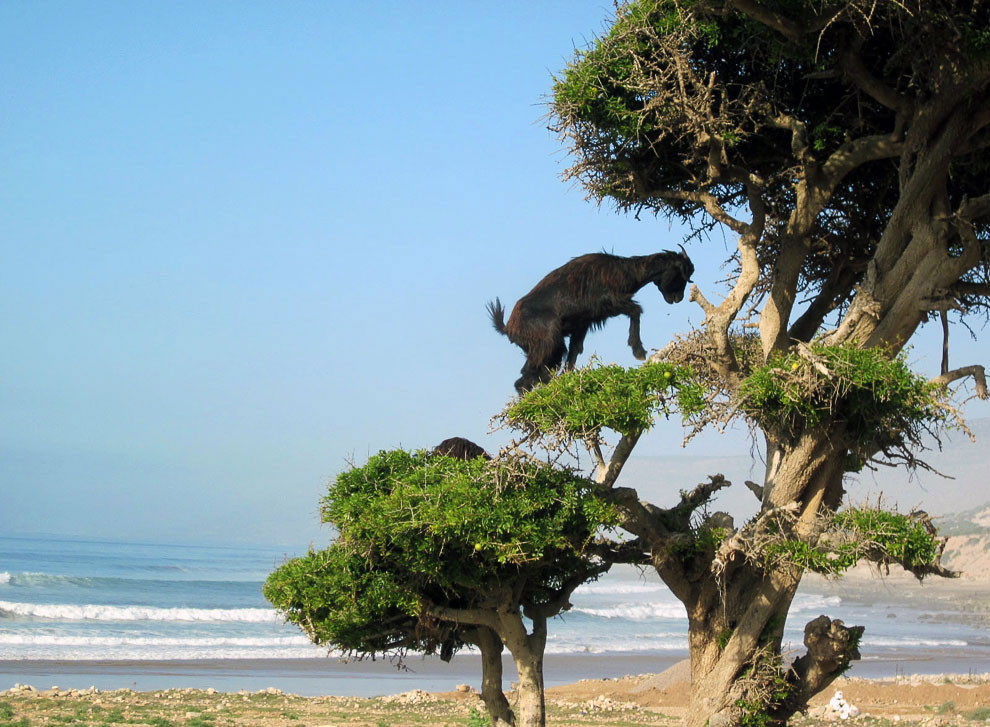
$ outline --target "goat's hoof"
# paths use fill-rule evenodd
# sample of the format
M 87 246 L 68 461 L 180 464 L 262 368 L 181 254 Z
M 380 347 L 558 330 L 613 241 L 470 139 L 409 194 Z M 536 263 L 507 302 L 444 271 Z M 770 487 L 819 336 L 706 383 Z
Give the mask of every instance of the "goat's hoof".
M 646 359 L 647 355 L 645 350 L 641 348 L 633 350 L 633 354 L 636 359 L 642 361 Z

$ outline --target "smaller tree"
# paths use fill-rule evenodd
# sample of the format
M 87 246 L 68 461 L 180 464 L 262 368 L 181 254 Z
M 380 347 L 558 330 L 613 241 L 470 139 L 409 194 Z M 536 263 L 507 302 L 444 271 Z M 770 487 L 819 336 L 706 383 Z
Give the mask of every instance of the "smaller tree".
M 477 645 L 483 658 L 482 696 L 494 724 L 505 723 L 528 727 L 545 724 L 543 665 L 548 620 L 569 606 L 568 598 L 581 583 L 599 577 L 615 559 L 639 550 L 604 540 L 600 534 L 616 525 L 619 512 L 593 493 L 594 483 L 566 469 L 522 457 L 460 459 L 436 454 L 384 451 L 338 476 L 322 503 L 322 519 L 339 532 L 331 547 L 288 561 L 269 576 L 263 595 L 317 644 L 329 645 L 357 657 L 387 655 L 401 659 L 408 651 L 437 654 L 446 659 L 465 644 Z M 514 711 L 502 693 L 501 653 L 507 647 L 518 671 L 518 696 Z

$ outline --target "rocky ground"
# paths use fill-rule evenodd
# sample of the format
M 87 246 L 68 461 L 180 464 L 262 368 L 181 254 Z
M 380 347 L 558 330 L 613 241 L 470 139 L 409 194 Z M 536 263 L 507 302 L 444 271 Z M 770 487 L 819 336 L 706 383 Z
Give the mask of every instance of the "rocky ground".
M 153 692 L 39 689 L 22 685 L 0 693 L 0 727 L 32 727 L 39 724 L 75 727 L 113 727 L 142 724 L 151 727 L 324 727 L 402 727 L 423 725 L 481 727 L 487 723 L 479 696 L 469 689 L 437 695 L 419 691 L 381 698 L 301 697 L 270 689 L 259 692 L 222 693 L 215 690 L 177 689 Z M 927 727 L 971 726 L 990 723 L 990 673 L 978 676 L 905 677 L 894 680 L 843 679 L 813 701 L 808 715 L 795 719 L 795 725 L 806 726 L 831 722 L 826 707 L 836 688 L 861 712 L 850 723 L 884 727 L 917 725 Z M 617 727 L 648 724 L 677 725 L 686 711 L 688 692 L 682 664 L 662 674 L 633 676 L 608 680 L 588 680 L 548 690 L 548 724 L 563 727 L 586 725 Z

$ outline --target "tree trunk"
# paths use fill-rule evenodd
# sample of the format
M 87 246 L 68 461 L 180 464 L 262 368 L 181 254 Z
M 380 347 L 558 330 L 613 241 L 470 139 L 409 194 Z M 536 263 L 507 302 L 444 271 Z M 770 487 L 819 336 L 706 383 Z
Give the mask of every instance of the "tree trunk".
M 843 671 L 851 659 L 859 657 L 855 649 L 861 630 L 849 629 L 822 616 L 807 626 L 805 642 L 809 652 L 793 663 L 793 669 L 782 662 L 781 641 L 788 611 L 800 581 L 803 569 L 793 564 L 767 569 L 758 557 L 750 559 L 743 545 L 741 550 L 699 553 L 672 570 L 668 556 L 657 560 L 658 572 L 685 605 L 688 614 L 692 680 L 691 707 L 685 720 L 686 727 L 731 727 L 755 720 L 767 725 L 782 724 Z M 834 511 L 841 499 L 845 452 L 842 425 L 810 430 L 786 442 L 767 441 L 767 474 L 763 490 L 762 514 L 787 510 L 793 538 L 813 537 L 813 523 L 822 511 Z
M 766 575 L 744 566 L 745 572 L 739 571 L 732 578 L 734 582 L 726 587 L 725 602 L 709 593 L 718 589 L 713 577 L 701 591 L 709 591 L 689 608 L 689 641 L 691 653 L 691 707 L 685 721 L 687 727 L 726 727 L 740 724 L 747 713 L 768 712 L 772 701 L 765 696 L 774 691 L 774 682 L 780 675 L 781 636 L 788 609 L 799 581 L 791 573 Z
M 518 698 L 516 707 L 519 715 L 518 727 L 545 727 L 545 700 L 543 676 L 543 658 L 534 654 L 527 658 L 517 658 L 515 662 L 518 674 Z
M 515 707 L 516 727 L 545 727 L 545 702 L 543 668 L 543 662 L 546 639 L 546 617 L 536 616 L 532 617 L 533 629 L 531 634 L 527 634 L 521 613 L 517 610 L 499 613 L 499 634 L 512 655 L 518 674 L 518 687 Z
M 481 696 L 494 726 L 499 727 L 503 724 L 508 725 L 515 725 L 515 716 L 503 691 L 503 671 L 502 660 L 503 644 L 497 634 L 487 627 L 479 627 L 471 637 L 471 641 L 480 648 L 482 660 L 482 681 Z

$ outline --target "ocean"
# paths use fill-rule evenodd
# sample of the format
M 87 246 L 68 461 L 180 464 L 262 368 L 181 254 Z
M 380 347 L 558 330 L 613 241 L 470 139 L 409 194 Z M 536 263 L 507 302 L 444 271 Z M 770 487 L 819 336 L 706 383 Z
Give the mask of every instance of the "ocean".
M 296 692 L 364 695 L 392 693 L 414 688 L 449 690 L 457 683 L 478 681 L 477 657 L 459 654 L 449 666 L 434 659 L 410 658 L 408 671 L 386 662 L 341 664 L 335 655 L 311 644 L 294 626 L 285 624 L 260 594 L 266 575 L 292 553 L 276 547 L 125 543 L 60 537 L 0 536 L 0 688 L 51 678 L 62 687 L 77 686 L 156 688 L 191 686 L 237 689 L 273 686 Z M 990 628 L 966 608 L 968 601 L 930 586 L 814 582 L 798 591 L 785 630 L 785 640 L 799 649 L 805 623 L 821 613 L 868 627 L 861 648 L 864 659 L 853 666 L 851 676 L 893 676 L 899 673 L 990 672 Z M 551 622 L 547 646 L 547 684 L 644 672 L 658 672 L 687 656 L 687 621 L 682 607 L 655 575 L 631 567 L 618 567 L 598 581 L 582 586 L 572 597 L 573 608 Z

